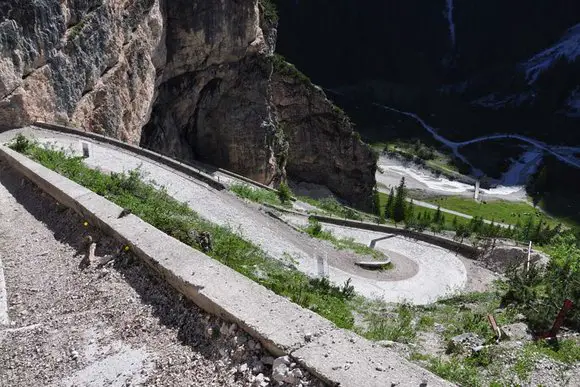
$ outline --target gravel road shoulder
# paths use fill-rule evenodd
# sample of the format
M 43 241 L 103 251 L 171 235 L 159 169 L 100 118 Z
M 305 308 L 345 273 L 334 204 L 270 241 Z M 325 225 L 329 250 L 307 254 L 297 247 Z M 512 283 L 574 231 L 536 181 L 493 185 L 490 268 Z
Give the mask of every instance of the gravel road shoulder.
M 89 226 L 83 227 L 83 220 L 70 210 L 60 206 L 0 163 L 0 255 L 4 263 L 11 325 L 0 329 L 0 386 L 121 386 L 130 385 L 181 386 L 263 386 L 278 385 L 269 379 L 272 360 L 251 337 L 233 326 L 206 314 L 158 279 L 128 253 L 118 253 L 121 246 Z M 89 233 L 97 244 L 96 257 L 116 256 L 115 260 L 101 267 L 90 266 L 83 269 L 82 263 L 87 250 L 86 237 Z M 320 385 L 302 370 L 302 385 Z

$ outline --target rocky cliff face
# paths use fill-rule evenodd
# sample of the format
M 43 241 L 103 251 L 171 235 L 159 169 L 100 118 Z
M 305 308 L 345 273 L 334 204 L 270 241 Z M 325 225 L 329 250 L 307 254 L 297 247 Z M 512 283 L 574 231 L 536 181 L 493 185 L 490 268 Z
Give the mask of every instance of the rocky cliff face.
M 269 80 L 272 69 L 268 56 L 273 49 L 268 43 L 261 26 L 266 22 L 260 19 L 258 4 L 255 0 L 244 1 L 206 2 L 177 1 L 167 8 L 168 23 L 166 36 L 167 48 L 167 62 L 160 80 L 159 92 L 154 105 L 151 119 L 144 129 L 141 144 L 181 159 L 200 159 L 218 166 L 228 168 L 258 181 L 268 184 L 283 174 L 285 142 L 277 130 L 270 106 L 271 92 Z
M 155 90 L 156 70 L 165 66 L 163 9 L 158 1 L 150 0 L 123 1 L 119 0 L 98 0 L 38 1 L 0 1 L 0 14 L 3 20 L 0 24 L 0 126 L 21 126 L 38 119 L 55 122 L 72 122 L 93 131 L 109 134 L 133 143 L 139 140 L 141 126 L 148 120 L 151 101 Z
M 272 78 L 273 101 L 278 115 L 280 125 L 289 143 L 288 157 L 286 170 L 290 178 L 325 185 L 339 196 L 344 198 L 360 208 L 370 209 L 372 205 L 372 191 L 375 181 L 376 159 L 369 146 L 363 143 L 346 115 L 329 101 L 323 91 L 312 83 L 290 64 L 277 57 Z
M 333 113 L 332 106 L 319 91 L 277 76 L 272 80 L 274 46 L 276 39 L 275 23 L 265 19 L 259 0 L 186 1 L 179 0 L 19 0 L 0 3 L 0 127 L 18 127 L 40 120 L 70 124 L 142 145 L 180 159 L 189 160 L 197 159 L 238 172 L 266 184 L 275 183 L 284 178 L 287 159 L 290 173 L 294 178 L 326 184 L 335 192 L 355 203 L 365 203 L 374 185 L 374 164 L 371 153 L 351 134 L 352 129 L 347 122 Z

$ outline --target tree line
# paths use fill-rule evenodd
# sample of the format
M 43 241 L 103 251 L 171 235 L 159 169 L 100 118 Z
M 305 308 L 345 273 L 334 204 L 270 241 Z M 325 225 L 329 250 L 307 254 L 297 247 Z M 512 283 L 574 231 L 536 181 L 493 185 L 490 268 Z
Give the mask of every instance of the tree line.
M 407 200 L 408 194 L 404 176 L 397 187 L 391 189 L 383 208 L 381 208 L 379 197 L 377 192 L 375 207 L 381 223 L 390 220 L 396 224 L 403 223 L 405 228 L 420 231 L 428 230 L 437 233 L 447 230 L 455 232 L 454 238 L 461 241 L 470 238 L 500 238 L 511 239 L 526 243 L 531 240 L 534 244 L 544 245 L 549 243 L 557 235 L 563 231 L 562 224 L 552 227 L 543 219 L 536 220 L 532 214 L 521 223 L 520 219 L 515 225 L 503 226 L 492 220 L 488 223 L 481 217 L 474 217 L 467 221 L 456 216 L 448 219 L 439 206 L 435 211 L 427 210 L 414 205 L 413 200 Z

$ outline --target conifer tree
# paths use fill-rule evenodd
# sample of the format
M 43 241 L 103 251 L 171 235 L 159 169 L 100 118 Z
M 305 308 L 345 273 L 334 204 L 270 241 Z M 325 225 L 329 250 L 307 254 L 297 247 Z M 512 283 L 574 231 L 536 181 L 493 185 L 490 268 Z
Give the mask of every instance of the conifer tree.
M 406 178 L 402 177 L 399 185 L 396 190 L 392 211 L 393 215 L 393 219 L 395 223 L 403 221 L 405 218 L 405 200 L 406 196 L 405 179 Z
M 387 201 L 385 205 L 384 214 L 384 216 L 387 220 L 393 217 L 394 194 L 394 192 L 393 188 L 391 188 Z

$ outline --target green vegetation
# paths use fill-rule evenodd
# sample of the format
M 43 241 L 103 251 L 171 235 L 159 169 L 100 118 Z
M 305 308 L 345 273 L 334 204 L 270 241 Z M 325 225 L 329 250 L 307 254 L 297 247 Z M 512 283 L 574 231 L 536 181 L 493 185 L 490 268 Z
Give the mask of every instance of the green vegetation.
M 286 59 L 280 54 L 275 53 L 271 58 L 274 69 L 276 72 L 283 76 L 287 76 L 293 78 L 303 84 L 307 86 L 312 86 L 311 80 L 303 73 L 299 70 L 292 64 L 286 61 Z
M 462 361 L 455 358 L 448 360 L 443 360 L 439 358 L 430 357 L 427 368 L 434 373 L 445 379 L 459 384 L 463 386 L 477 387 L 482 385 L 481 376 L 480 378 L 478 368 L 472 365 L 468 362 Z
M 262 6 L 264 14 L 264 19 L 269 22 L 272 23 L 277 23 L 279 19 L 277 7 L 275 3 L 275 0 L 260 0 L 260 3 Z
M 144 181 L 142 176 L 137 169 L 126 174 L 107 174 L 89 168 L 83 163 L 82 158 L 67 156 L 64 151 L 44 148 L 20 135 L 10 146 L 28 157 L 103 196 L 171 236 L 197 249 L 202 248 L 195 242 L 195 235 L 207 231 L 211 236 L 213 246 L 208 255 L 292 301 L 316 312 L 343 328 L 352 328 L 354 323 L 350 301 L 354 296 L 352 287 L 348 282 L 343 286 L 334 286 L 326 279 L 312 279 L 293 268 L 271 258 L 257 246 L 245 240 L 230 229 L 213 224 L 201 218 L 184 203 L 180 203 L 168 195 L 166 191 Z
M 324 231 L 320 222 L 313 218 L 309 218 L 309 225 L 303 229 L 311 236 L 319 239 L 329 241 L 339 250 L 349 250 L 362 255 L 368 255 L 378 260 L 385 258 L 384 254 L 370 247 L 360 243 L 355 242 L 353 238 L 337 238 L 329 231 Z M 385 265 L 384 269 L 388 269 L 392 267 L 390 263 L 389 265 Z
M 334 216 L 347 219 L 358 220 L 363 220 L 373 218 L 372 215 L 366 214 L 361 212 L 345 206 L 339 203 L 336 199 L 332 198 L 315 199 L 305 196 L 300 196 L 298 199 L 304 202 L 312 205 L 320 209 L 323 215 L 327 215 Z
M 446 196 L 426 200 L 426 201 L 442 207 L 469 215 L 491 220 L 495 220 L 502 223 L 516 225 L 525 221 L 530 217 L 536 222 L 541 221 L 550 226 L 556 226 L 558 222 L 542 213 L 541 211 L 526 203 L 520 202 L 514 202 L 499 200 L 477 202 L 472 199 L 462 197 Z
M 461 160 L 455 160 L 450 156 L 439 151 L 435 147 L 425 144 L 420 140 L 417 139 L 413 141 L 402 141 L 398 140 L 389 142 L 373 142 L 373 148 L 384 152 L 396 154 L 407 160 L 429 168 L 434 172 L 443 174 L 452 178 L 459 177 L 458 173 L 460 168 L 462 169 L 466 168 L 457 161 Z
M 372 340 L 387 340 L 403 343 L 416 343 L 415 348 L 421 349 L 420 332 L 437 331 L 447 345 L 447 359 L 419 352 L 412 353 L 410 359 L 417 362 L 443 378 L 467 386 L 498 386 L 511 385 L 526 382 L 538 361 L 543 357 L 547 357 L 570 366 L 577 364 L 580 360 L 580 346 L 576 340 L 564 340 L 554 343 L 542 341 L 526 343 L 523 349 L 509 349 L 496 344 L 495 334 L 490 327 L 486 317 L 490 313 L 494 315 L 498 324 L 502 326 L 513 323 L 519 311 L 514 305 L 502 306 L 502 296 L 506 290 L 505 284 L 498 282 L 494 290 L 482 293 L 466 293 L 425 306 L 415 306 L 404 304 L 389 307 L 378 301 L 361 300 L 359 309 L 364 318 L 365 329 L 356 328 L 360 334 Z M 451 344 L 451 338 L 466 332 L 475 333 L 484 340 L 486 347 L 477 352 L 465 351 Z M 512 381 L 513 374 L 517 376 L 519 382 Z M 506 358 L 514 359 L 506 362 Z
M 407 204 L 406 203 L 406 193 L 405 180 L 403 176 L 399 185 L 396 190 L 394 198 L 392 203 L 392 207 L 391 211 L 392 213 L 392 218 L 395 223 L 401 222 L 409 218 L 406 213 Z
M 520 203 L 514 203 L 512 210 L 519 209 L 517 220 L 513 226 L 503 227 L 496 223 L 492 216 L 490 223 L 485 222 L 483 217 L 477 215 L 473 209 L 486 209 L 478 211 L 487 215 L 496 214 L 505 216 L 506 208 L 510 208 L 509 204 L 481 204 L 462 198 L 442 198 L 431 201 L 439 207 L 435 210 L 415 207 L 412 201 L 406 202 L 408 194 L 403 179 L 395 191 L 391 191 L 388 195 L 384 193 L 379 194 L 381 213 L 386 219 L 393 219 L 394 223 L 404 222 L 406 228 L 421 231 L 429 230 L 436 233 L 446 230 L 455 232 L 455 239 L 462 241 L 469 238 L 475 243 L 485 242 L 487 240 L 497 238 L 504 238 L 516 240 L 524 243 L 531 241 L 541 246 L 549 245 L 556 236 L 566 231 L 563 226 L 537 212 L 527 212 L 533 207 Z M 441 207 L 454 209 L 475 216 L 471 219 L 463 218 L 445 214 L 441 211 Z M 463 204 L 462 209 L 456 204 Z
M 168 234 L 197 249 L 201 249 L 195 236 L 202 232 L 211 234 L 212 247 L 207 254 L 279 294 L 318 313 L 341 327 L 354 330 L 372 340 L 387 340 L 403 343 L 420 344 L 414 347 L 421 351 L 421 332 L 435 334 L 447 344 L 452 337 L 467 332 L 475 333 L 484 340 L 486 347 L 477 353 L 467 353 L 451 345 L 446 345 L 447 355 L 443 359 L 419 352 L 414 352 L 410 358 L 446 379 L 467 386 L 497 386 L 522 384 L 526 382 L 539 359 L 548 358 L 572 367 L 580 362 L 580 347 L 576 339 L 562 340 L 555 344 L 542 341 L 526 343 L 523 349 L 513 348 L 509 349 L 495 344 L 495 336 L 486 319 L 487 313 L 493 313 L 500 327 L 515 322 L 517 314 L 523 314 L 528 325 L 535 330 L 544 330 L 554 319 L 565 298 L 571 299 L 576 305 L 580 305 L 580 247 L 572 232 L 561 232 L 550 238 L 546 248 L 553 258 L 545 269 L 532 265 L 529 271 L 514 268 L 508 273 L 506 282 L 499 282 L 492 291 L 480 293 L 466 293 L 425 306 L 395 305 L 356 296 L 349 280 L 343 286 L 334 286 L 326 278 L 312 279 L 293 268 L 290 256 L 285 264 L 268 256 L 265 252 L 230 229 L 213 224 L 201 218 L 186 205 L 170 197 L 166 191 L 145 180 L 137 170 L 125 174 L 107 174 L 88 168 L 79 157 L 70 157 L 62 151 L 44 148 L 20 135 L 10 144 L 12 148 L 105 197 Z M 444 219 L 444 214 L 436 210 L 429 212 L 430 225 L 437 224 L 480 235 L 487 235 L 498 227 L 485 226 L 480 218 L 473 220 Z M 306 230 L 309 234 L 363 254 L 377 251 L 351 241 L 340 240 L 323 230 L 318 222 L 312 221 Z M 270 200 L 280 205 L 283 201 L 274 191 L 256 192 L 248 187 L 237 186 L 237 194 L 258 201 Z M 346 215 L 346 208 L 333 200 L 311 201 L 331 213 Z M 422 219 L 425 215 L 410 203 L 405 202 L 404 212 L 407 222 Z M 575 307 L 568 315 L 564 325 L 575 330 L 580 328 L 580 309 Z M 380 207 L 384 210 L 389 196 L 382 194 Z M 395 190 L 391 201 L 394 206 L 396 195 Z
M 522 268 L 512 268 L 507 274 L 507 291 L 503 298 L 504 303 L 511 304 L 527 317 L 528 326 L 537 331 L 545 331 L 549 329 L 556 315 L 566 299 L 570 299 L 576 305 L 580 305 L 580 248 L 577 241 L 572 234 L 563 234 L 556 237 L 549 249 L 551 258 L 549 263 L 545 268 L 531 265 L 529 270 Z M 580 308 L 575 307 L 568 314 L 565 323 L 575 329 L 580 329 Z
M 290 202 L 292 197 L 292 193 L 289 187 L 286 183 L 282 182 L 279 186 L 277 195 L 279 200 L 283 205 L 291 203 Z
M 285 206 L 290 206 L 289 200 L 282 201 L 280 195 L 273 191 L 267 190 L 266 189 L 253 187 L 247 184 L 234 184 L 229 187 L 230 191 L 234 192 L 238 196 L 242 198 L 247 199 L 254 202 L 261 203 L 266 203 L 274 205 Z
M 367 314 L 365 322 L 368 327 L 365 331 L 361 332 L 366 338 L 376 341 L 383 340 L 387 340 L 404 343 L 411 343 L 416 337 L 416 330 L 413 324 L 414 316 L 414 308 L 408 304 L 402 304 L 397 306 L 394 318 L 386 318 L 380 314 L 372 313 Z

